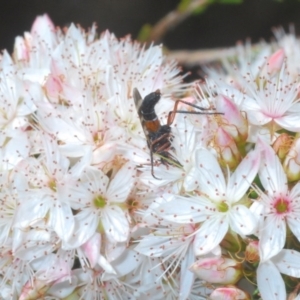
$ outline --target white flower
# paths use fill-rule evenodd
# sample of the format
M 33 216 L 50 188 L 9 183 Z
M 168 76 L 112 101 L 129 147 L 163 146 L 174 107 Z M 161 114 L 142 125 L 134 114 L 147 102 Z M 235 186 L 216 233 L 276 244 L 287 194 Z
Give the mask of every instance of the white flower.
M 45 152 L 45 156 L 41 155 L 39 159 L 29 158 L 19 163 L 17 172 L 15 176 L 18 181 L 18 195 L 20 204 L 18 207 L 15 219 L 14 226 L 24 230 L 39 223 L 43 219 L 50 229 L 55 231 L 62 241 L 66 242 L 72 235 L 74 228 L 74 217 L 71 206 L 72 201 L 77 200 L 79 195 L 76 189 L 78 182 L 80 172 L 85 164 L 85 160 L 79 161 L 72 169 L 70 166 L 70 161 L 60 153 L 56 144 L 47 137 L 43 137 L 43 143 Z
M 298 95 L 299 87 L 298 79 L 292 78 L 286 68 L 286 64 L 283 62 L 281 69 L 275 75 L 269 74 L 259 77 L 256 81 L 250 74 L 248 79 L 249 83 L 244 85 L 248 96 L 244 101 L 241 109 L 247 111 L 249 122 L 254 125 L 261 125 L 259 126 L 269 124 L 271 133 L 281 128 L 295 132 L 300 130 L 300 126 L 297 122 L 300 110 Z
M 235 232 L 243 236 L 249 234 L 253 233 L 256 226 L 256 221 L 254 216 L 242 201 L 252 181 L 256 175 L 260 164 L 260 156 L 258 150 L 251 151 L 243 160 L 232 175 L 228 175 L 227 184 L 223 173 L 215 157 L 208 150 L 204 149 L 197 152 L 196 163 L 198 174 L 200 190 L 201 195 L 188 197 L 176 196 L 170 196 L 171 199 L 157 208 L 156 212 L 158 216 L 166 220 L 182 224 L 195 224 L 200 223 L 199 228 L 194 231 L 194 249 L 195 255 L 201 255 L 209 252 L 219 245 L 230 227 Z
M 258 224 L 259 250 L 261 262 L 267 260 L 278 253 L 282 250 L 286 241 L 286 226 L 288 225 L 290 229 L 298 240 L 300 242 L 300 230 L 299 226 L 300 218 L 300 183 L 298 183 L 289 191 L 286 175 L 280 162 L 273 149 L 264 142 L 260 141 L 262 152 L 262 164 L 258 174 L 264 190 L 264 192 L 257 189 L 259 197 L 253 204 L 250 209 L 258 217 Z
M 133 186 L 135 181 L 135 175 L 136 171 L 134 166 L 130 163 L 126 163 L 116 174 L 111 180 L 101 171 L 94 168 L 90 168 L 86 170 L 82 179 L 84 183 L 84 187 L 81 191 L 81 196 L 78 205 L 79 210 L 75 217 L 75 228 L 69 243 L 73 247 L 77 247 L 83 244 L 93 236 L 97 229 L 100 230 L 102 229 L 108 241 L 106 242 L 117 243 L 127 241 L 129 237 L 130 227 L 130 220 L 126 206 L 126 201 Z
M 293 277 L 300 278 L 300 253 L 296 251 L 288 249 L 282 249 L 278 254 L 270 259 L 263 262 L 258 266 L 257 273 L 257 282 L 260 293 L 263 300 L 277 300 L 286 299 L 286 290 L 285 283 L 283 279 L 280 274 L 281 273 L 288 275 Z
M 173 278 L 178 271 L 178 267 L 181 267 L 179 287 L 179 294 L 178 299 L 186 299 L 190 293 L 194 280 L 194 274 L 187 269 L 195 260 L 195 256 L 193 250 L 193 238 L 191 235 L 194 231 L 193 226 L 189 224 L 184 226 L 176 224 L 170 224 L 164 228 L 160 228 L 145 236 L 134 249 L 136 251 L 149 257 L 156 257 L 160 258 L 160 264 L 166 265 L 162 274 L 161 277 L 165 276 Z
M 18 299 L 18 297 L 21 293 L 21 291 L 26 282 L 33 280 L 33 276 L 34 272 L 32 267 L 28 261 L 17 258 L 11 253 L 9 244 L 5 244 L 7 245 L 2 245 L 1 249 L 0 264 L 0 290 L 7 289 L 7 295 L 9 291 L 9 299 Z

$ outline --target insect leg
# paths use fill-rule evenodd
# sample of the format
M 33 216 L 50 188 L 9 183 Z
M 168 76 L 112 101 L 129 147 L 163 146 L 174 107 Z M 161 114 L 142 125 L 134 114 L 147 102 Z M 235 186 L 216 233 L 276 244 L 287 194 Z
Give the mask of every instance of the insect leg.
M 197 114 L 202 114 L 211 115 L 222 114 L 224 113 L 214 112 L 207 112 L 209 109 L 201 107 L 189 102 L 182 100 L 176 100 L 173 110 L 174 111 L 169 112 L 167 122 L 168 125 L 171 125 L 175 119 L 176 113 Z M 201 112 L 191 111 L 181 110 L 177 110 L 177 108 L 180 103 L 183 103 L 190 106 L 198 109 L 202 111 Z
M 162 180 L 162 179 L 155 176 L 154 174 L 154 170 L 153 155 L 153 150 L 152 148 L 153 144 L 150 144 L 150 151 L 151 167 L 151 173 L 154 178 L 158 180 Z

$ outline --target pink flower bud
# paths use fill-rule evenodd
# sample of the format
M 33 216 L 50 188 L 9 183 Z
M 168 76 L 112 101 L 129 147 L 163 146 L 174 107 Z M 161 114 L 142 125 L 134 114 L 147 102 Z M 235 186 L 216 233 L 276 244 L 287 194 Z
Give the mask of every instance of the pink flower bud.
M 239 151 L 233 138 L 221 127 L 219 127 L 216 133 L 215 138 L 215 145 L 220 156 L 220 160 L 219 158 L 221 164 L 226 166 L 228 165 L 230 169 L 235 169 L 241 160 L 241 155 Z
M 46 281 L 35 279 L 33 282 L 29 281 L 23 286 L 19 300 L 24 300 L 37 299 L 43 296 L 50 287 L 51 285 L 51 283 L 47 283 Z
M 31 34 L 37 34 L 41 36 L 45 36 L 45 32 L 51 31 L 55 31 L 55 27 L 53 23 L 47 14 L 44 14 L 44 15 L 36 17 L 31 29 Z
M 16 37 L 15 40 L 13 55 L 14 59 L 17 61 L 27 61 L 29 58 L 29 50 L 26 44 L 26 41 L 21 37 Z
M 59 98 L 59 94 L 62 92 L 63 88 L 62 83 L 60 78 L 52 75 L 50 74 L 48 77 L 46 82 L 44 86 L 47 96 L 52 100 L 56 100 Z
M 289 151 L 284 161 L 283 167 L 284 167 L 288 180 L 292 182 L 300 179 L 300 139 L 298 136 L 294 141 L 294 142 Z
M 246 247 L 245 255 L 245 259 L 251 263 L 253 263 L 258 262 L 260 258 L 259 257 L 259 242 L 257 241 L 251 241 Z
M 249 294 L 241 290 L 234 286 L 227 286 L 229 287 L 224 287 L 218 288 L 212 292 L 212 293 L 209 298 L 209 299 L 214 300 L 250 300 L 251 298 Z
M 82 248 L 84 253 L 89 260 L 90 264 L 93 269 L 96 265 L 98 261 L 100 255 L 101 241 L 101 236 L 100 234 L 96 232 L 87 242 L 82 245 Z
M 292 144 L 292 137 L 286 133 L 283 133 L 276 139 L 272 146 L 275 152 L 282 161 L 286 156 Z
M 223 129 L 227 131 L 233 138 L 236 142 L 238 144 L 247 140 L 248 134 L 248 122 L 234 102 L 229 98 L 221 94 L 216 100 L 216 104 L 217 110 L 224 113 L 223 120 L 225 121 L 222 125 Z
M 279 72 L 281 69 L 284 62 L 285 54 L 284 50 L 283 49 L 279 49 L 269 57 L 267 61 L 267 71 L 269 74 L 273 74 Z
M 233 259 L 220 257 L 213 257 L 209 258 L 204 258 L 197 261 L 190 267 L 190 271 L 194 272 L 198 278 L 207 281 L 211 283 L 228 284 L 235 284 L 242 276 L 242 264 L 237 262 Z

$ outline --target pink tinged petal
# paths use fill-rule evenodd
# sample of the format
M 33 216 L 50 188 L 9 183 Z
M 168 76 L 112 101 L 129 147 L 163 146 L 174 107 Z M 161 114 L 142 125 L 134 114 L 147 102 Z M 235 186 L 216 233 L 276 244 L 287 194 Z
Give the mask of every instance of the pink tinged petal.
M 189 268 L 195 260 L 195 257 L 194 252 L 192 247 L 188 247 L 188 249 L 181 263 L 181 269 L 180 283 L 179 300 L 186 300 L 190 294 L 195 277 L 194 273 L 189 270 Z
M 135 177 L 136 171 L 134 165 L 130 163 L 126 163 L 119 171 L 110 183 L 107 191 L 106 196 L 107 197 L 109 202 L 124 202 L 127 198 L 132 188 L 135 181 Z
M 278 270 L 275 266 L 272 261 L 267 261 L 262 263 L 258 266 L 257 273 L 257 282 L 260 293 L 263 300 L 279 300 L 286 299 L 286 294 L 285 285 L 283 280 Z
M 110 207 L 106 207 L 104 211 L 101 219 L 106 235 L 110 240 L 114 240 L 116 242 L 123 242 L 127 240 L 129 236 L 129 229 L 130 231 L 129 223 L 124 211 L 119 207 L 117 206 L 108 206 Z
M 269 57 L 267 61 L 267 69 L 268 73 L 273 74 L 280 71 L 281 67 L 282 68 L 285 56 L 285 54 L 284 49 L 279 49 Z
M 250 124 L 255 125 L 261 126 L 266 124 L 273 120 L 273 119 L 262 112 L 261 113 L 261 108 L 259 104 L 255 101 L 253 99 L 252 105 L 243 105 L 244 109 L 249 113 L 247 114 L 248 118 Z
M 235 284 L 242 276 L 242 264 L 230 258 L 216 257 L 210 257 L 206 258 L 202 258 L 196 261 L 189 269 L 194 272 L 198 278 L 206 281 L 211 283 L 226 284 Z
M 205 149 L 201 149 L 196 152 L 196 165 L 199 175 L 199 180 L 202 193 L 206 194 L 214 200 L 222 200 L 224 196 L 226 190 L 226 186 L 224 177 L 219 164 L 217 160 L 209 150 Z
M 213 215 L 216 209 L 215 205 L 210 201 L 203 197 L 189 197 L 175 196 L 173 201 L 168 202 L 161 205 L 156 209 L 158 215 L 166 220 L 177 223 L 197 223 L 202 222 L 206 220 L 208 215 Z
M 21 37 L 16 37 L 15 39 L 13 55 L 14 59 L 17 61 L 21 60 L 22 61 L 27 61 L 29 58 L 29 50 L 26 45 L 25 40 Z
M 50 223 L 57 234 L 62 240 L 63 241 L 67 242 L 70 237 L 72 236 L 75 224 L 74 217 L 71 209 L 69 205 L 64 203 L 56 203 L 56 207 L 55 205 L 51 210 L 50 215 Z
M 245 194 L 248 189 L 252 183 L 254 179 L 257 174 L 260 164 L 260 152 L 256 149 L 248 153 L 248 155 L 244 158 L 235 171 L 230 177 L 228 183 L 227 194 L 227 198 L 233 203 L 239 201 Z
M 244 116 L 241 113 L 239 109 L 235 103 L 229 98 L 223 95 L 219 95 L 221 96 L 217 97 L 216 102 L 217 111 L 223 112 L 224 114 L 223 118 L 226 120 L 225 124 L 222 124 L 222 126 L 236 141 L 240 140 L 244 141 L 247 139 L 248 133 L 248 123 Z
M 231 229 L 237 233 L 241 235 L 246 235 L 253 234 L 257 224 L 257 220 L 250 210 L 245 206 L 241 205 L 235 205 L 231 210 L 230 212 L 229 219 Z
M 283 249 L 280 253 L 271 259 L 274 264 L 276 264 L 276 265 L 280 272 L 289 276 L 300 278 L 300 253 L 294 250 L 287 249 Z
M 227 286 L 229 287 L 225 287 L 217 288 L 210 294 L 209 299 L 212 300 L 250 300 L 251 298 L 249 294 L 241 290 L 234 286 Z
M 32 282 L 33 281 L 28 281 L 23 287 L 19 298 L 17 299 L 22 300 L 38 299 L 41 295 L 44 295 L 49 288 L 50 286 L 50 284 L 43 280 L 36 279 Z
M 47 14 L 44 14 L 44 15 L 36 17 L 31 29 L 31 33 L 36 33 L 40 35 L 42 37 L 44 37 L 45 31 L 49 31 L 47 30 L 54 31 L 55 29 L 55 27 L 51 20 Z
M 240 161 L 241 157 L 240 153 L 234 140 L 227 132 L 226 130 L 225 130 L 221 127 L 219 127 L 215 135 L 215 139 L 214 139 L 216 147 L 217 147 L 220 158 L 219 159 L 221 165 L 229 165 L 227 166 L 231 169 L 237 168 L 236 167 Z
M 228 230 L 229 226 L 226 220 L 225 221 L 226 216 L 222 215 L 216 215 L 211 217 L 203 223 L 197 233 L 196 233 L 193 246 L 195 255 L 197 256 L 205 254 L 209 252 L 217 246 L 218 246 L 226 234 Z
M 285 243 L 286 235 L 286 225 L 284 219 L 271 215 L 272 216 L 267 216 L 265 220 L 259 233 L 259 248 L 260 258 L 262 262 L 267 260 L 276 255 L 283 249 Z
M 83 251 L 86 256 L 89 260 L 91 266 L 93 269 L 96 265 L 98 261 L 100 253 L 101 247 L 101 235 L 98 233 L 94 233 L 94 235 L 84 244 L 82 246 Z
M 46 54 L 54 48 L 57 42 L 57 37 L 55 31 L 55 27 L 51 20 L 46 13 L 42 16 L 38 16 L 35 20 L 32 26 L 31 31 L 32 37 L 35 38 L 31 41 L 35 41 L 38 43 L 41 54 L 44 50 L 45 54 Z
M 260 140 L 258 142 L 260 147 L 262 151 L 261 156 L 262 162 L 261 167 L 259 171 L 259 176 L 262 184 L 269 196 L 274 196 L 285 195 L 288 189 L 287 184 L 287 179 L 282 166 L 280 162 L 273 149 L 267 144 L 264 141 Z
M 48 77 L 46 82 L 44 86 L 46 94 L 50 99 L 55 98 L 57 99 L 58 98 L 60 93 L 62 92 L 63 88 L 60 78 L 61 77 L 57 77 L 51 74 Z

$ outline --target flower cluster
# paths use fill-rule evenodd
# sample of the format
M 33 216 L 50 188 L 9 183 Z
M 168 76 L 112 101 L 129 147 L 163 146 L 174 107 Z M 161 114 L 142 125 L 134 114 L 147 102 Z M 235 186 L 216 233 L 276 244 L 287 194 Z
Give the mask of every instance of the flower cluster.
M 55 28 L 48 15 L 36 18 L 30 33 L 16 39 L 14 50 L 11 57 L 5 50 L 0 59 L 1 180 L 0 217 L 0 299 L 192 299 L 250 299 L 249 293 L 257 293 L 263 300 L 286 299 L 288 293 L 297 294 L 296 278 L 300 278 L 300 198 L 300 81 L 298 75 L 300 68 L 300 40 L 279 30 L 275 33 L 278 41 L 271 45 L 263 43 L 254 49 L 250 46 L 239 46 L 235 57 L 222 62 L 222 69 L 207 69 L 208 77 L 205 83 L 185 84 L 176 64 L 165 57 L 160 46 L 143 47 L 129 37 L 119 40 L 107 31 L 98 37 L 94 24 L 88 31 L 73 25 L 65 29 Z M 143 124 L 135 105 L 133 92 L 136 87 L 143 97 L 159 89 L 163 97 L 154 108 L 162 125 L 175 105 L 180 109 L 171 125 L 171 148 L 158 143 L 165 152 L 154 150 L 153 141 L 144 131 Z M 164 160 L 164 152 L 177 159 L 175 164 Z M 240 279 L 248 279 L 248 286 L 243 290 Z M 189 103 L 204 109 L 197 113 Z M 150 149 L 154 154 L 154 166 L 150 159 Z

